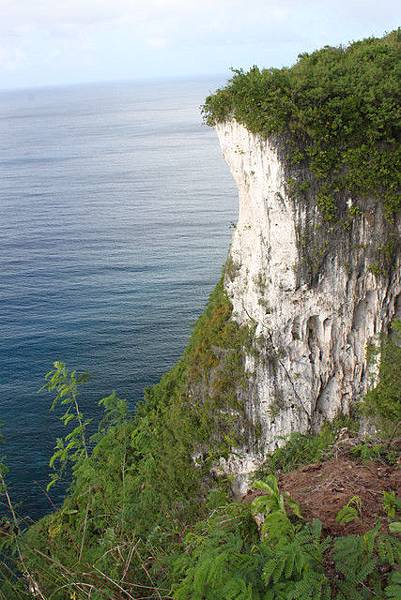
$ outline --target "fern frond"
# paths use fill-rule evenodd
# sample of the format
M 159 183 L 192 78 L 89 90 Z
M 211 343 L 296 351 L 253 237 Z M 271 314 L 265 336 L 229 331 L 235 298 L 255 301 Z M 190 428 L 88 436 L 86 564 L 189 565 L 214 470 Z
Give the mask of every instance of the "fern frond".
M 401 600 L 401 571 L 395 571 L 391 574 L 389 585 L 385 589 L 386 598 L 393 600 Z

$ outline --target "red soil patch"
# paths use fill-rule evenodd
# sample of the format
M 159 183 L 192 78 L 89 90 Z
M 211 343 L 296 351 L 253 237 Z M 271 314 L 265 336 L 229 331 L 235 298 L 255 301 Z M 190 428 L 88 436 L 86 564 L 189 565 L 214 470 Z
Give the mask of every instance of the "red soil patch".
M 287 474 L 282 474 L 279 479 L 280 489 L 288 492 L 293 499 L 299 503 L 303 517 L 308 521 L 314 518 L 320 519 L 326 531 L 334 535 L 345 535 L 353 533 L 362 533 L 372 528 L 379 519 L 386 524 L 388 520 L 383 508 L 383 491 L 395 491 L 397 495 L 401 497 L 401 467 L 384 465 L 376 462 L 370 462 L 366 464 L 360 464 L 347 457 L 340 457 L 323 463 L 309 465 Z M 361 518 L 344 525 L 336 522 L 336 516 L 338 512 L 353 496 L 359 496 L 362 502 Z M 262 492 L 250 492 L 245 500 L 249 500 Z

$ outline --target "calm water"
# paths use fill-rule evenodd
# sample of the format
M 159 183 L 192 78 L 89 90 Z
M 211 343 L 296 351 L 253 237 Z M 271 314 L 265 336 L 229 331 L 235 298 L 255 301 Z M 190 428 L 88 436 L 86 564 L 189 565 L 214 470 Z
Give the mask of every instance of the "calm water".
M 133 406 L 142 397 L 144 387 L 156 382 L 181 354 L 191 329 L 221 271 L 230 238 L 229 223 L 235 220 L 236 194 L 229 172 L 223 161 L 214 132 L 202 125 L 198 107 L 207 93 L 222 82 L 202 80 L 156 83 L 105 85 L 0 93 L 0 415 L 7 441 L 4 449 L 11 472 L 9 479 L 14 497 L 23 502 L 21 510 L 35 518 L 50 507 L 42 489 L 47 482 L 48 464 L 58 426 L 55 416 L 48 413 L 49 398 L 36 392 L 55 358 L 91 373 L 92 380 L 81 398 L 86 414 L 95 415 L 97 400 L 114 389 Z

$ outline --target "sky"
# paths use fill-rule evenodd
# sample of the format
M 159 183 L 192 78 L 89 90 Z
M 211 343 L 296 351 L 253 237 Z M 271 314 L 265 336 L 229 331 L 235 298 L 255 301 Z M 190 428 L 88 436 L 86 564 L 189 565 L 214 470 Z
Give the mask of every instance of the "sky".
M 313 50 L 327 44 L 336 45 L 372 35 L 380 35 L 401 25 L 401 0 L 229 0 L 0 0 L 0 89 L 7 89 L 98 81 L 128 80 L 207 75 L 226 75 L 231 67 L 280 66 L 292 64 L 300 52 Z

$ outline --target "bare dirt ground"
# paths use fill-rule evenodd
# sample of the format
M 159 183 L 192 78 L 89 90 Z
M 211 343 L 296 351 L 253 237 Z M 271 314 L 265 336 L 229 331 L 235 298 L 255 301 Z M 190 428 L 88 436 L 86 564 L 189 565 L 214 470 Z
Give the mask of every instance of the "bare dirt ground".
M 289 493 L 291 497 L 300 504 L 303 516 L 308 520 L 319 518 L 328 532 L 337 535 L 365 532 L 373 527 L 377 521 L 387 522 L 387 516 L 383 509 L 383 491 L 395 491 L 397 495 L 401 497 L 401 466 L 390 466 L 375 462 L 360 464 L 346 457 L 341 457 L 319 464 L 306 466 L 295 471 L 281 476 L 280 481 L 281 488 Z M 359 496 L 362 503 L 360 519 L 346 525 L 337 523 L 336 516 L 338 512 L 353 496 Z
M 383 507 L 383 491 L 394 491 L 401 498 L 401 465 L 391 466 L 379 462 L 359 463 L 346 456 L 341 456 L 321 463 L 308 465 L 286 474 L 282 474 L 279 478 L 280 489 L 287 491 L 290 495 L 300 506 L 303 517 L 308 521 L 316 518 L 320 519 L 326 532 L 333 535 L 345 535 L 353 533 L 362 533 L 372 528 L 379 520 L 385 525 L 389 522 Z M 361 513 L 360 518 L 348 524 L 341 524 L 336 522 L 336 516 L 339 511 L 353 496 L 358 496 L 361 500 Z M 249 501 L 261 493 L 250 490 L 245 501 Z

